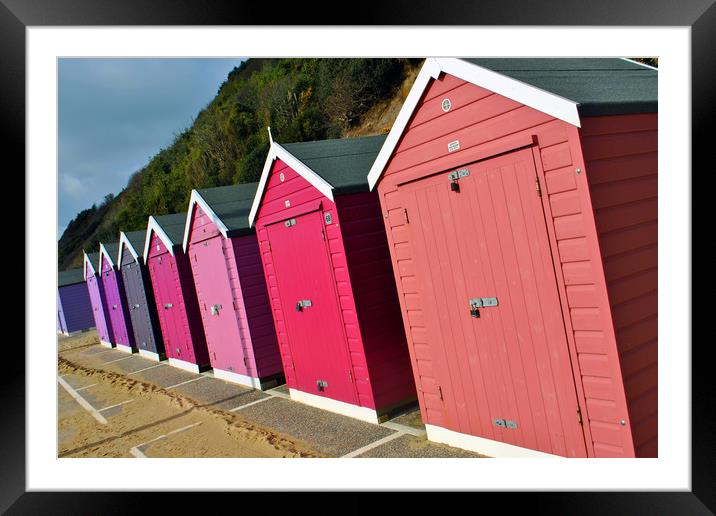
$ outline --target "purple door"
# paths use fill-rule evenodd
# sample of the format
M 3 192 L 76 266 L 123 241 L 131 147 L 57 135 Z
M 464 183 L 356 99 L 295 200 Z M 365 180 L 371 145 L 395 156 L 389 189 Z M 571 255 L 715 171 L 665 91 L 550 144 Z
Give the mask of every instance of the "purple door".
M 112 327 L 114 331 L 114 343 L 132 347 L 134 346 L 134 338 L 131 329 L 131 324 L 128 317 L 125 317 L 125 312 L 123 300 L 120 290 L 119 278 L 115 271 L 111 269 L 102 272 L 102 279 L 107 301 L 107 306 L 110 316 Z
M 114 338 L 111 325 L 108 314 L 105 309 L 105 304 L 103 298 L 101 283 L 93 273 L 87 280 L 88 289 L 94 318 L 96 327 L 100 340 L 107 343 L 114 343 Z

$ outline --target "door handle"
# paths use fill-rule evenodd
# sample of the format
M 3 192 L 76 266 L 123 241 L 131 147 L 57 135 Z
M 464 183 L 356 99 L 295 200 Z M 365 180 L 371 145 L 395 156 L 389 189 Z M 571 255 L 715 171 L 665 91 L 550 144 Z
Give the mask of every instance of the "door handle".
M 303 308 L 312 306 L 312 304 L 311 300 L 299 300 L 296 304 L 295 310 L 299 312 L 304 310 L 305 309 Z

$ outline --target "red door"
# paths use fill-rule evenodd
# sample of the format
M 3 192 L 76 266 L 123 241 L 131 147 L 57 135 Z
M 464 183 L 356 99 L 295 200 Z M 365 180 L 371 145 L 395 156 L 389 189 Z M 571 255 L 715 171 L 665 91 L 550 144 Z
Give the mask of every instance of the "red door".
M 267 227 L 273 261 L 292 358 L 299 390 L 354 404 L 357 400 L 350 370 L 347 346 L 329 253 L 324 236 L 322 213 L 317 211 L 271 225 Z
M 586 456 L 586 451 L 561 307 L 535 167 L 531 150 L 523 149 L 400 186 L 406 207 L 421 288 L 427 327 L 437 362 L 448 425 L 458 431 L 544 452 L 567 456 Z M 457 186 L 451 186 L 450 172 L 458 174 Z
M 249 373 L 236 312 L 234 308 L 232 292 L 222 240 L 218 238 L 213 238 L 192 244 L 191 254 L 192 266 L 199 292 L 199 301 L 212 367 L 246 375 Z

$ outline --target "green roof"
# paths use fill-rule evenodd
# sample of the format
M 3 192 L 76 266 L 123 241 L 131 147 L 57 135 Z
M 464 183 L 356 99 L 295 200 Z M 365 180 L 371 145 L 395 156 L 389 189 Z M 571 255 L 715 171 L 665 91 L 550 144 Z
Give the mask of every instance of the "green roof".
M 658 71 L 649 67 L 619 58 L 466 58 L 465 61 L 478 65 L 570 100 L 579 103 L 578 110 L 580 115 L 587 116 L 658 112 Z
M 86 253 L 90 262 L 95 270 L 96 272 L 98 269 L 99 255 L 100 255 L 99 251 L 95 251 L 97 252 L 92 252 Z
M 335 194 L 355 193 L 369 190 L 367 178 L 368 173 L 385 140 L 387 135 L 371 136 L 285 144 L 281 144 L 285 149 L 332 186 Z
M 85 282 L 84 276 L 84 272 L 82 268 L 74 268 L 58 272 L 58 287 L 62 287 Z
M 142 255 L 145 244 L 146 238 L 146 230 L 138 230 L 140 231 L 124 232 L 125 236 L 131 245 L 138 254 Z
M 160 227 L 171 241 L 172 245 L 182 245 L 186 219 L 186 213 L 178 213 L 176 214 L 172 214 L 157 216 L 154 217 Z
M 201 197 L 226 227 L 228 231 L 228 237 L 254 233 L 254 229 L 249 227 L 248 217 L 259 183 L 246 183 L 241 184 L 196 190 Z

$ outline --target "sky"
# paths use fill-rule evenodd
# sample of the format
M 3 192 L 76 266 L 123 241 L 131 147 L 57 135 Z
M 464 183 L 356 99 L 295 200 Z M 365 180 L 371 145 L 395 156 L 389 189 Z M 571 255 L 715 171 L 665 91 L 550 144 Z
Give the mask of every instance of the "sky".
M 117 194 L 125 187 L 130 176 L 147 164 L 152 156 L 172 142 L 175 134 L 190 126 L 194 116 L 212 100 L 230 71 L 245 58 L 177 58 L 171 59 L 137 58 L 106 59 L 62 58 L 58 65 L 59 168 L 58 199 L 58 238 L 77 213 L 101 202 L 108 193 Z

